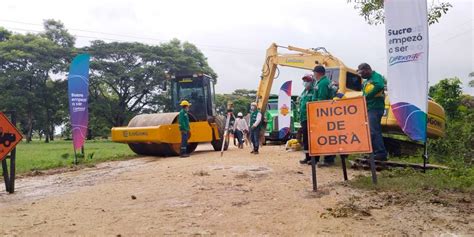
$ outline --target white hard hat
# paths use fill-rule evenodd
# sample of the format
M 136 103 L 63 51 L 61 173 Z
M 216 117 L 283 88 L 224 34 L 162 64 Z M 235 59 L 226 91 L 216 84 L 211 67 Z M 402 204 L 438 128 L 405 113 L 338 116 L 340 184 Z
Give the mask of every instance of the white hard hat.
M 257 103 L 255 102 L 253 102 L 252 101 L 251 106 L 257 106 Z
M 242 117 L 243 115 L 240 111 L 237 115 L 238 117 Z

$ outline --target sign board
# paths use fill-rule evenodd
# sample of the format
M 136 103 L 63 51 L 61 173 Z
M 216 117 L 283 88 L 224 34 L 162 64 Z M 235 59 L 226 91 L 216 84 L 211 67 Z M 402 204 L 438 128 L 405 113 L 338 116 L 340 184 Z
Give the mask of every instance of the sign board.
M 371 153 L 372 149 L 365 97 L 357 97 L 353 98 L 334 101 L 331 100 L 312 102 L 308 103 L 307 108 L 309 140 L 309 150 L 311 156 L 360 153 Z
M 23 138 L 21 134 L 5 115 L 4 113 L 0 112 L 0 161 L 4 159 L 15 147 L 22 139 Z

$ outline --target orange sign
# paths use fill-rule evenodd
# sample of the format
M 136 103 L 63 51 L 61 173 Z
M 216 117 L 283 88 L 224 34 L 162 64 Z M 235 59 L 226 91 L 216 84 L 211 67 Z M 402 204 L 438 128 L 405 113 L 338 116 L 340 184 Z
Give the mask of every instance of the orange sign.
M 366 106 L 366 102 L 364 97 L 353 98 L 334 101 L 329 100 L 325 101 L 312 102 L 308 103 L 307 108 L 309 140 L 309 147 L 310 155 L 314 156 L 340 154 L 363 153 L 371 153 L 372 149 L 370 137 L 370 130 L 368 124 L 368 119 Z
M 0 161 L 4 159 L 15 147 L 22 139 L 23 138 L 21 134 L 16 128 L 8 119 L 4 114 L 0 112 Z

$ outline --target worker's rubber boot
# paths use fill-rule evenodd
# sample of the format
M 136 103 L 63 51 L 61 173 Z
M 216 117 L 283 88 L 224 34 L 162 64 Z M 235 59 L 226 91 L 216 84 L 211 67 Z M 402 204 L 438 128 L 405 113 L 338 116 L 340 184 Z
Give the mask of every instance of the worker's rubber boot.
M 307 164 L 311 162 L 311 158 L 308 156 L 304 159 L 299 161 L 300 164 Z

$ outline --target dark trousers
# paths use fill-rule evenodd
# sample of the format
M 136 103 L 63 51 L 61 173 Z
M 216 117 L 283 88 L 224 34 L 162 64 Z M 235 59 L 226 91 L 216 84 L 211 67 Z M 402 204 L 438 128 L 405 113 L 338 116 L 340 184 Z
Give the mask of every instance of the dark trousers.
M 305 155 L 305 157 L 308 161 L 311 158 L 309 154 L 309 142 L 308 125 L 307 121 L 302 121 L 301 124 L 303 136 L 303 143 Z M 331 156 L 325 156 L 324 159 L 325 163 L 334 163 L 335 157 L 337 156 L 333 155 L 329 155 Z M 319 156 L 315 156 L 316 162 L 319 162 Z
M 243 132 L 239 130 L 236 129 L 234 133 L 234 134 L 236 137 L 240 146 L 241 145 L 243 144 Z
M 376 159 L 380 159 L 382 160 L 386 159 L 387 155 L 383 140 L 382 132 L 381 119 L 383 115 L 384 111 L 385 110 L 369 110 L 368 113 L 370 132 L 373 151 L 373 153 L 372 153 Z
M 260 129 L 259 127 L 255 128 L 251 128 L 250 133 L 250 138 L 253 145 L 253 149 L 254 151 L 258 151 L 259 147 L 259 143 Z
M 308 160 L 310 159 L 309 150 L 309 141 L 307 121 L 305 120 L 306 121 L 301 121 L 301 125 L 303 136 L 303 146 L 305 154 L 305 158 Z
M 183 155 L 187 153 L 187 149 L 188 141 L 189 136 L 188 131 L 181 131 L 181 140 L 180 155 Z

